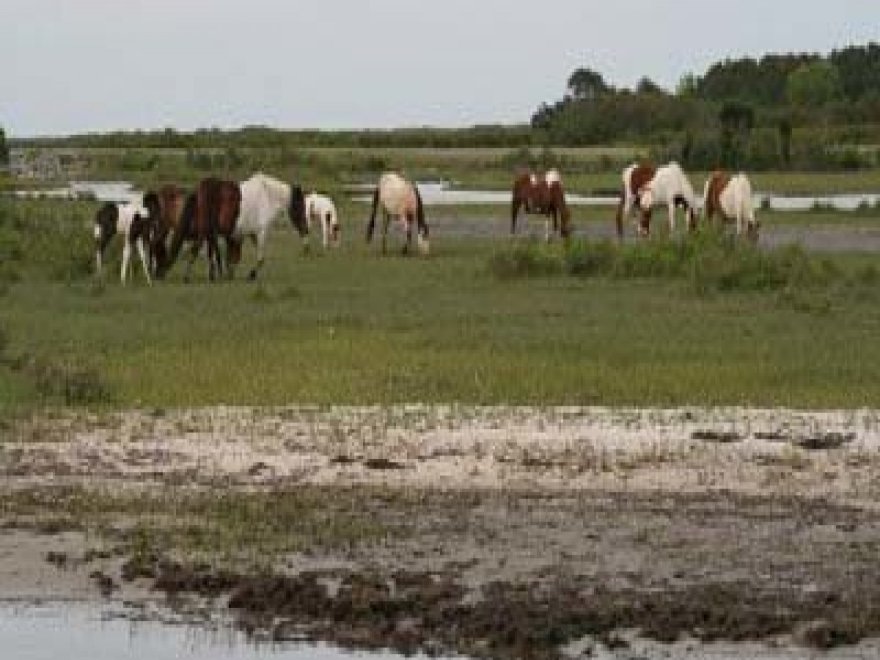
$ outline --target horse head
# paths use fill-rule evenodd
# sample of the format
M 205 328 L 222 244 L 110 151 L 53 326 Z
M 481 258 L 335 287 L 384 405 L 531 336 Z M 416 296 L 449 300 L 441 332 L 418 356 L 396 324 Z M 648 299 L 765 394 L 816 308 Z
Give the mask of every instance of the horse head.
M 288 207 L 288 216 L 293 226 L 303 238 L 309 234 L 305 197 L 301 185 L 291 184 L 290 189 L 290 199 Z

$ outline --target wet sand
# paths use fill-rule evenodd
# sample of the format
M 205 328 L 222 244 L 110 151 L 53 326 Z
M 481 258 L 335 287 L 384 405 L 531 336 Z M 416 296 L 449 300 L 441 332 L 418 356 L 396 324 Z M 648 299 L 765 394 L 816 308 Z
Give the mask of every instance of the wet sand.
M 285 555 L 271 575 L 165 560 L 153 565 L 150 576 L 128 582 L 121 574 L 127 557 L 95 553 L 96 538 L 72 532 L 7 525 L 16 512 L 6 512 L 7 527 L 0 535 L 0 581 L 3 597 L 209 598 L 212 607 L 231 607 L 245 628 L 283 639 L 305 637 L 356 647 L 453 652 L 485 657 L 554 657 L 634 652 L 652 639 L 663 643 L 640 652 L 645 657 L 685 657 L 716 642 L 756 642 L 786 658 L 833 648 L 838 657 L 872 657 L 868 639 L 880 635 L 880 410 L 814 412 L 743 409 L 478 408 L 466 406 L 402 406 L 391 408 L 226 408 L 131 411 L 100 415 L 64 414 L 25 420 L 10 428 L 0 446 L 0 469 L 4 492 L 71 487 L 134 491 L 161 488 L 270 490 L 314 488 L 325 495 L 328 515 L 343 509 L 407 532 L 334 552 L 310 551 Z

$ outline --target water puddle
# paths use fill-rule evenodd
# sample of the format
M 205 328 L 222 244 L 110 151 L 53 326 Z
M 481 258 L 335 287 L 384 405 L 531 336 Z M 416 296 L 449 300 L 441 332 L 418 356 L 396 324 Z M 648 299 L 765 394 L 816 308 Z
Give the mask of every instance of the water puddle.
M 385 652 L 358 652 L 346 651 L 323 644 L 254 642 L 230 626 L 187 623 L 139 619 L 126 610 L 110 611 L 81 603 L 0 603 L 0 657 L 20 660 L 55 660 L 61 658 L 100 660 L 263 660 L 396 660 L 404 656 Z M 428 656 L 408 656 L 423 659 Z

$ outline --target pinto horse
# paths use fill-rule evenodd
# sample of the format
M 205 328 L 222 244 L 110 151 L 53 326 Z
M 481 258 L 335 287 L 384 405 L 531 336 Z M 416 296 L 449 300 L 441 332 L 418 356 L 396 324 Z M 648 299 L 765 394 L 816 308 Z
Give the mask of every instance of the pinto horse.
M 542 177 L 526 171 L 520 173 L 515 179 L 512 192 L 511 215 L 511 234 L 516 234 L 517 217 L 520 209 L 524 208 L 526 214 L 540 214 L 546 217 L 546 225 L 545 238 L 549 243 L 551 236 L 551 232 L 559 231 L 562 238 L 567 238 L 570 234 L 570 212 L 567 205 L 560 175 L 557 170 L 549 170 Z
M 319 223 L 322 230 L 323 245 L 326 250 L 331 244 L 336 248 L 340 241 L 340 225 L 335 204 L 329 197 L 313 192 L 305 197 L 306 216 L 309 224 Z
M 622 175 L 624 184 L 616 220 L 618 236 L 623 237 L 623 218 L 631 213 L 634 208 L 638 208 L 640 212 L 639 235 L 649 236 L 652 210 L 655 205 L 665 204 L 668 208 L 669 226 L 670 233 L 675 231 L 675 211 L 678 206 L 686 211 L 688 229 L 695 230 L 697 221 L 697 202 L 692 186 L 678 163 L 672 162 L 665 166 L 656 168 L 650 165 L 633 165 L 627 168 Z
M 150 240 L 154 215 L 149 210 L 154 207 L 154 197 L 148 193 L 142 203 L 128 203 L 120 204 L 109 202 L 103 204 L 97 212 L 94 221 L 93 232 L 96 244 L 96 263 L 98 277 L 103 273 L 103 254 L 111 240 L 117 233 L 123 236 L 124 242 L 120 279 L 124 285 L 128 277 L 132 249 L 136 248 L 141 260 L 147 282 L 152 284 L 145 246 Z
M 616 216 L 616 225 L 618 237 L 622 239 L 624 234 L 624 219 L 631 217 L 638 205 L 638 196 L 641 189 L 655 176 L 657 169 L 653 164 L 647 163 L 629 165 L 622 173 L 623 184 Z M 647 228 L 640 226 L 640 233 L 645 232 Z
M 188 240 L 192 242 L 190 258 L 187 264 L 185 279 L 189 280 L 191 269 L 203 242 L 208 242 L 209 279 L 213 280 L 215 276 L 222 274 L 222 268 L 217 237 L 224 236 L 227 244 L 227 266 L 231 269 L 231 265 L 240 259 L 240 241 L 236 240 L 234 233 L 241 206 L 241 190 L 236 182 L 211 177 L 201 180 L 195 192 L 187 197 L 177 226 L 173 231 L 170 255 L 166 262 L 159 267 L 158 276 L 163 276 L 175 262 L 184 241 Z
M 711 223 L 715 214 L 718 213 L 722 221 L 735 222 L 738 236 L 745 234 L 753 241 L 757 241 L 760 224 L 755 215 L 751 183 L 746 175 L 741 173 L 732 176 L 728 173 L 723 171 L 716 171 L 711 174 L 704 187 L 703 204 L 703 210 L 706 220 Z
M 305 198 L 302 189 L 299 185 L 286 183 L 262 173 L 257 173 L 240 184 L 241 196 L 241 206 L 234 234 L 236 243 L 233 249 L 238 251 L 235 262 L 239 261 L 241 244 L 244 237 L 250 237 L 257 245 L 257 260 L 249 275 L 250 280 L 256 279 L 265 261 L 265 244 L 271 222 L 285 209 L 292 225 L 304 240 L 308 235 L 308 224 L 306 214 Z
M 371 215 L 368 223 L 366 239 L 368 243 L 372 241 L 377 211 L 381 206 L 384 218 L 382 244 L 382 253 L 386 253 L 388 227 L 392 217 L 397 218 L 406 229 L 406 241 L 402 253 L 407 254 L 411 246 L 413 225 L 417 227 L 418 250 L 425 255 L 429 253 L 429 229 L 426 221 L 423 202 L 417 186 L 396 173 L 390 172 L 382 174 L 373 195 Z

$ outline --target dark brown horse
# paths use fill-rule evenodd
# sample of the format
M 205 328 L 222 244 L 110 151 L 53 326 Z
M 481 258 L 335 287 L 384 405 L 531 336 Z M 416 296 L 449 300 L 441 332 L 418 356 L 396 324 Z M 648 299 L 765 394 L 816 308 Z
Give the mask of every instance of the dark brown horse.
M 511 211 L 511 234 L 515 234 L 518 213 L 522 207 L 527 214 L 539 214 L 547 217 L 546 240 L 549 241 L 551 237 L 551 222 L 553 234 L 558 231 L 565 240 L 571 233 L 570 214 L 566 201 L 559 172 L 555 170 L 549 170 L 542 177 L 527 171 L 519 173 L 513 184 Z
M 148 192 L 144 199 L 144 203 L 150 211 L 150 215 L 155 219 L 149 247 L 151 266 L 151 271 L 158 276 L 163 270 L 168 260 L 167 240 L 180 223 L 186 199 L 186 194 L 184 190 L 173 184 L 162 185 L 158 190 Z
M 185 279 L 189 279 L 192 266 L 204 241 L 208 243 L 209 276 L 212 280 L 223 271 L 219 252 L 218 237 L 222 236 L 226 239 L 227 249 L 227 266 L 239 262 L 241 253 L 241 241 L 234 236 L 241 205 L 241 191 L 237 182 L 210 177 L 202 180 L 194 193 L 187 196 L 177 227 L 173 230 L 170 254 L 165 264 L 161 265 L 158 275 L 163 276 L 171 267 L 179 254 L 183 241 L 188 240 L 192 242 L 191 254 L 187 266 Z

